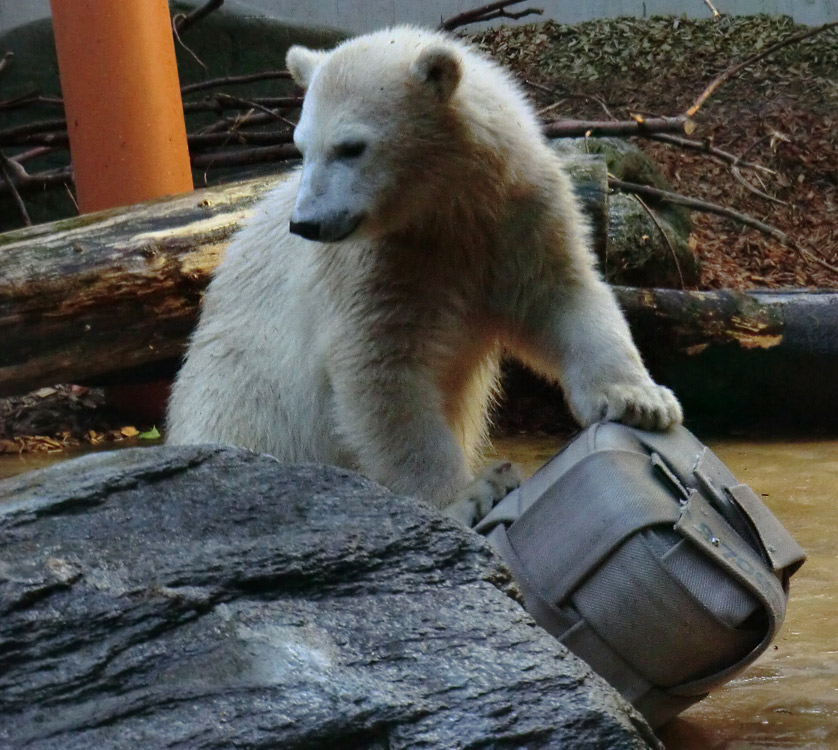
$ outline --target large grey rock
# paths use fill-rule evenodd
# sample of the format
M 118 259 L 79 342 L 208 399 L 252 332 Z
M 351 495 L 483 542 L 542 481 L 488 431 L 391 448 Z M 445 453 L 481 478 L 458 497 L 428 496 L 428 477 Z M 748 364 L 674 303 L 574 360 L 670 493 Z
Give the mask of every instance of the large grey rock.
M 411 500 L 399 498 L 349 472 L 321 467 L 283 467 L 269 457 L 219 447 L 159 448 L 93 455 L 0 483 L 0 748 L 390 748 L 640 748 L 658 745 L 646 724 L 604 682 L 538 627 L 511 596 L 511 576 L 480 537 Z

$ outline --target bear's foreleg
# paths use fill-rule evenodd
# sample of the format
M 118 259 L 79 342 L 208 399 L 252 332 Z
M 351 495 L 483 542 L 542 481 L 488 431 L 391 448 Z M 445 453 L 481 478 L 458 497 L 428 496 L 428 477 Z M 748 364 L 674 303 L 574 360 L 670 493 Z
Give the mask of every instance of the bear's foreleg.
M 535 368 L 559 380 L 572 413 L 580 424 L 588 425 L 598 421 L 620 421 L 643 429 L 664 430 L 682 421 L 681 407 L 675 396 L 668 388 L 656 384 L 651 378 L 633 341 L 630 330 L 611 290 L 603 281 L 592 275 L 566 281 L 551 297 L 548 310 L 538 311 L 542 330 L 534 332 L 534 340 L 524 356 Z
M 417 497 L 438 508 L 458 504 L 449 514 L 468 523 L 483 515 L 521 480 L 513 470 L 498 472 L 493 467 L 475 479 L 469 470 L 465 454 L 445 417 L 442 397 L 431 372 L 415 362 L 389 362 L 380 357 L 362 362 L 354 358 L 350 368 L 332 372 L 335 423 L 342 442 L 351 447 L 361 472 L 399 494 Z

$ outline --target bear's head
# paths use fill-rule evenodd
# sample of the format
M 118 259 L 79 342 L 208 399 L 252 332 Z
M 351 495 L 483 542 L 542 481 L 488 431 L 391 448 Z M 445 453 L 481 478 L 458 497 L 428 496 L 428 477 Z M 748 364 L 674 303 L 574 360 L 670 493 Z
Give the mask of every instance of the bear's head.
M 407 229 L 421 221 L 423 214 L 450 191 L 454 142 L 462 128 L 461 107 L 456 102 L 464 73 L 463 48 L 448 37 L 403 26 L 349 40 L 331 51 L 315 51 L 295 45 L 288 52 L 287 65 L 295 81 L 306 90 L 302 112 L 293 138 L 303 157 L 300 185 L 290 224 L 291 231 L 307 239 L 334 243 L 356 233 L 374 237 Z

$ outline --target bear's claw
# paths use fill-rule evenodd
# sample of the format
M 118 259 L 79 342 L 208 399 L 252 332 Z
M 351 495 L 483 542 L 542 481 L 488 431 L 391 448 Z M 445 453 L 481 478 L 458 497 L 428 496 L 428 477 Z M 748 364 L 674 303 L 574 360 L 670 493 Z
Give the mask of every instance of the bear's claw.
M 522 478 L 519 468 L 509 461 L 498 461 L 486 467 L 469 485 L 461 491 L 453 502 L 442 510 L 444 514 L 461 522 L 471 528 L 491 511 L 494 506 L 510 492 L 520 486 Z
M 614 384 L 602 387 L 596 392 L 571 404 L 571 409 L 581 424 L 586 426 L 598 421 L 618 421 L 628 425 L 642 429 L 663 431 L 683 421 L 682 409 L 677 399 L 670 389 L 656 384 L 651 383 L 647 385 L 638 385 Z

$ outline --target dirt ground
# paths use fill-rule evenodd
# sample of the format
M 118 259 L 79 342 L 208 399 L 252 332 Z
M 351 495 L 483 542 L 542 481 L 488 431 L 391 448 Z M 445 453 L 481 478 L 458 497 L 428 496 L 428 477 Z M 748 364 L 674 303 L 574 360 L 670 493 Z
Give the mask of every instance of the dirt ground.
M 750 66 L 716 91 L 697 113 L 692 140 L 705 141 L 771 171 L 740 169 L 746 187 L 730 167 L 701 153 L 643 139 L 634 139 L 658 163 L 676 192 L 731 207 L 775 226 L 834 266 L 838 265 L 838 33 L 834 30 L 785 48 L 767 60 Z M 762 49 L 802 30 L 786 18 L 755 17 L 697 21 L 669 18 L 601 20 L 572 27 L 549 22 L 497 29 L 475 35 L 474 40 L 523 78 L 545 118 L 628 119 L 633 115 L 674 115 L 684 112 L 715 76 Z M 0 399 L 0 452 L 55 451 L 80 444 L 139 440 L 154 425 L 133 423 L 106 407 L 101 390 L 58 385 L 20 397 Z M 838 276 L 761 233 L 715 215 L 694 213 L 692 243 L 702 262 L 701 288 L 838 287 Z
M 716 91 L 697 112 L 692 140 L 703 141 L 772 172 L 740 168 L 740 175 L 751 187 L 743 185 L 730 166 L 701 153 L 644 139 L 632 139 L 657 162 L 676 192 L 729 207 L 778 228 L 834 266 L 838 266 L 838 30 L 834 29 L 788 47 L 746 68 Z M 552 108 L 543 117 L 628 121 L 633 116 L 672 116 L 685 112 L 714 77 L 771 45 L 807 29 L 784 17 L 755 16 L 712 21 L 667 18 L 599 20 L 574 26 L 547 23 L 497 29 L 475 36 L 476 41 L 525 80 L 539 108 Z M 703 265 L 701 288 L 796 287 L 838 287 L 837 275 L 766 236 L 723 217 L 693 212 L 693 243 Z

